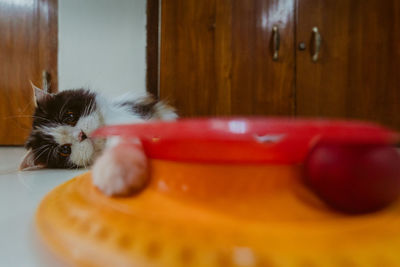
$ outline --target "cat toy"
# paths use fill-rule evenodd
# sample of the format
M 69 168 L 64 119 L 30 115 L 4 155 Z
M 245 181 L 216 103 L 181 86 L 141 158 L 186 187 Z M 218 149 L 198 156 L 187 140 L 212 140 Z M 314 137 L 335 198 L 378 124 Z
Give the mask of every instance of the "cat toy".
M 72 264 L 86 266 L 320 266 L 364 266 L 370 264 L 393 266 L 400 264 L 400 257 L 397 252 L 400 247 L 400 203 L 398 199 L 400 192 L 400 154 L 393 146 L 399 139 L 398 134 L 377 125 L 359 122 L 257 118 L 183 119 L 175 122 L 151 122 L 146 124 L 109 126 L 98 130 L 93 135 L 99 137 L 118 136 L 122 138 L 139 138 L 149 159 L 150 181 L 144 190 L 129 197 L 107 197 L 93 186 L 90 171 L 52 190 L 44 199 L 37 210 L 36 225 L 42 239 L 61 260 Z

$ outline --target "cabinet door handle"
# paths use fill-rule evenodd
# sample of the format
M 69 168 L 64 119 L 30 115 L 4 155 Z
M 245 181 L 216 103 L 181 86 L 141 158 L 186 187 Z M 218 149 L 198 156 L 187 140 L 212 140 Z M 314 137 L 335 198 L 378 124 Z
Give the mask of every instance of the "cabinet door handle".
M 272 29 L 273 35 L 273 60 L 276 61 L 278 60 L 279 56 L 280 40 L 280 36 L 278 26 L 274 25 Z
M 321 35 L 317 27 L 313 27 L 312 32 L 314 43 L 314 50 L 312 56 L 312 60 L 313 62 L 317 62 L 319 57 L 319 54 L 321 46 Z

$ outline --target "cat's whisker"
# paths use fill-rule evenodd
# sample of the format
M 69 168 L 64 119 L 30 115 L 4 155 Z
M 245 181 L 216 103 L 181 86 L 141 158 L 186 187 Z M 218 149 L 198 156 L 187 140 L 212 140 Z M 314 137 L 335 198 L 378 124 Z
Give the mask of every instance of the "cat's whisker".
M 80 158 L 84 158 L 82 157 L 84 156 L 82 151 L 79 151 L 80 154 Z M 84 162 L 82 163 L 84 168 L 87 168 L 86 162 Z
M 33 103 L 29 103 L 22 109 L 22 113 L 26 111 L 28 108 L 29 107 L 33 105 L 34 107 L 34 104 Z
M 33 152 L 36 153 L 40 153 L 36 155 L 33 160 L 35 162 L 39 157 L 40 159 L 40 157 L 46 150 L 44 147 L 43 149 L 37 152 Z
M 13 123 L 13 124 L 18 126 L 20 128 L 24 130 L 29 130 L 32 128 L 28 127 L 24 127 L 24 126 L 22 122 L 18 120 L 14 120 Z M 10 119 L 21 118 L 19 117 L 23 118 L 25 117 L 25 115 L 12 115 L 14 116 L 10 116 L 0 117 L 0 120 L 6 120 Z M 26 117 L 32 117 L 27 115 L 26 116 Z
M 89 115 L 92 111 L 93 103 L 94 99 L 91 99 L 89 103 L 85 108 L 84 113 L 83 111 L 83 116 Z
M 92 107 L 94 99 L 90 99 L 88 105 L 86 107 L 86 115 L 90 114 L 92 109 L 91 107 Z
M 29 131 L 30 129 L 30 127 L 25 126 L 19 123 L 15 123 L 14 125 L 18 127 L 20 129 Z
M 95 106 L 93 102 L 94 102 L 94 99 L 91 99 L 90 106 L 89 114 L 90 112 L 91 114 L 94 110 Z
M 82 116 L 86 116 L 88 113 L 88 106 L 86 106 L 83 113 L 82 112 Z
M 9 117 L 4 117 L 0 118 L 1 119 L 6 120 L 11 119 L 9 120 L 13 119 L 14 121 L 12 122 L 13 126 L 16 126 L 21 129 L 25 131 L 26 129 L 27 131 L 31 130 L 31 127 L 26 125 L 21 121 L 19 120 L 15 120 L 15 118 L 21 117 L 23 116 L 17 116 L 15 117 L 11 116 L 7 116 Z M 30 117 L 29 115 L 28 117 Z
M 52 144 L 46 144 L 39 147 L 40 148 L 33 149 L 33 152 L 36 152 L 41 150 L 50 146 Z
M 39 147 L 32 150 L 34 152 L 36 152 L 46 147 L 50 146 L 50 144 L 46 144 L 44 145 L 43 145 Z
M 52 121 L 44 117 L 31 115 L 14 115 L 12 116 L 3 117 L 0 119 L 7 119 L 22 118 L 36 118 L 50 122 Z
M 40 150 L 36 149 L 39 151 L 33 150 L 34 152 L 35 153 L 40 151 L 40 153 L 35 157 L 33 161 L 36 162 L 40 157 L 42 155 L 47 151 L 47 148 L 51 145 L 49 144 L 39 147 L 43 150 Z
M 31 118 L 34 116 L 28 115 L 11 115 L 13 116 L 2 117 L 2 119 L 6 119 L 19 118 Z
M 46 167 L 55 167 L 77 169 L 90 167 L 94 162 L 94 160 L 103 149 L 105 145 L 95 142 L 92 143 L 82 142 L 84 140 L 77 140 L 76 135 L 79 131 L 85 131 L 87 134 L 104 125 L 116 123 L 133 123 L 139 120 L 144 120 L 150 119 L 154 116 L 160 119 L 172 119 L 176 118 L 174 110 L 161 102 L 160 105 L 154 106 L 157 101 L 143 98 L 132 98 L 135 96 L 124 97 L 110 102 L 94 92 L 83 90 L 71 90 L 61 92 L 50 98 L 43 98 L 39 104 L 40 108 L 36 107 L 34 115 L 18 113 L 7 118 L 33 118 L 31 133 L 25 146 L 29 149 L 33 149 L 34 161 L 38 161 Z M 68 156 L 62 157 L 59 153 L 59 147 L 65 144 L 70 144 L 71 150 Z M 66 118 L 72 112 L 73 123 Z M 25 106 L 24 110 L 29 110 Z M 110 115 L 105 113 L 110 111 Z M 28 122 L 27 120 L 20 120 Z
M 58 155 L 57 149 L 54 148 L 52 151 L 52 155 L 53 157 L 57 157 L 58 156 L 57 153 Z
M 62 106 L 59 113 L 59 119 L 62 120 L 62 117 L 64 113 L 64 110 L 68 102 L 69 101 L 65 101 Z
M 89 103 L 86 107 L 85 112 L 86 110 L 85 115 L 88 115 L 90 111 L 92 103 L 92 98 Z
M 92 108 L 92 102 L 91 100 L 86 110 L 86 115 L 89 115 L 91 113 L 92 109 L 91 106 Z
M 43 120 L 50 122 L 53 122 L 49 119 L 44 117 L 38 116 L 32 116 L 30 117 L 35 118 Z
M 55 148 L 53 147 L 50 151 L 47 156 L 46 162 L 46 166 L 50 165 L 49 164 L 50 158 L 50 156 L 54 156 Z
M 85 108 L 85 113 L 84 114 L 85 116 L 89 114 L 91 102 L 91 100 Z
M 46 160 L 46 166 L 48 166 L 48 164 L 51 152 L 51 147 L 50 150 L 47 155 Z

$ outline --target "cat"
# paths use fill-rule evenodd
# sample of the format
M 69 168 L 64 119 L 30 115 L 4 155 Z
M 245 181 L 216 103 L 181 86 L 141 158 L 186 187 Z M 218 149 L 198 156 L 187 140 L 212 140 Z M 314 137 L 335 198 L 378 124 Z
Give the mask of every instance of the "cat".
M 20 165 L 20 170 L 28 170 L 42 168 L 75 168 L 91 166 L 97 158 L 98 164 L 93 165 L 93 184 L 107 195 L 122 195 L 139 188 L 146 182 L 147 165 L 145 155 L 139 140 L 123 140 L 118 138 L 111 140 L 93 139 L 89 137 L 92 132 L 102 126 L 109 125 L 131 123 L 142 123 L 153 120 L 174 120 L 178 117 L 174 108 L 161 101 L 157 101 L 151 95 L 135 96 L 131 94 L 126 94 L 114 100 L 110 100 L 95 92 L 85 89 L 75 89 L 62 91 L 56 94 L 48 93 L 33 85 L 35 109 L 33 116 L 32 129 L 25 144 L 27 151 Z

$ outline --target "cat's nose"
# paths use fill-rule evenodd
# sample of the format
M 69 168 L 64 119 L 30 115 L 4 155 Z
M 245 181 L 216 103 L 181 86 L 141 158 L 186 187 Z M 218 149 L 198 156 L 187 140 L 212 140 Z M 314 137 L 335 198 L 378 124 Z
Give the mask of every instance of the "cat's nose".
M 86 134 L 82 131 L 81 131 L 78 136 L 79 143 L 80 142 L 81 142 L 86 139 L 87 139 L 87 138 Z

